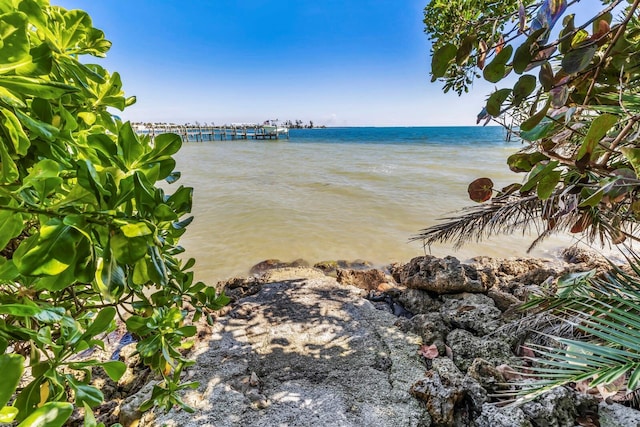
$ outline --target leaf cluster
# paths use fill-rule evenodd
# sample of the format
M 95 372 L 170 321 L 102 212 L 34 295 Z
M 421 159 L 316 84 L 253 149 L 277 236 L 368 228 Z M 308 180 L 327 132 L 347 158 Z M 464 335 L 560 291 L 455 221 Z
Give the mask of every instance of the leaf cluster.
M 487 177 L 470 183 L 469 192 L 473 200 L 486 204 L 473 212 L 480 214 L 501 213 L 472 233 L 462 232 L 462 221 L 453 221 L 423 230 L 417 238 L 429 243 L 448 239 L 452 235 L 461 236 L 460 243 L 470 238 L 481 238 L 503 228 L 499 224 L 518 224 L 523 228 L 536 227 L 540 239 L 557 232 L 583 233 L 590 240 L 620 244 L 628 239 L 637 240 L 634 231 L 640 217 L 639 189 L 640 153 L 637 143 L 640 127 L 638 87 L 640 83 L 640 25 L 637 2 L 627 5 L 615 20 L 610 12 L 622 2 L 616 1 L 603 5 L 603 10 L 583 25 L 576 25 L 566 0 L 546 0 L 538 4 L 509 4 L 498 10 L 487 8 L 479 9 L 479 4 L 457 1 L 446 7 L 435 1 L 428 5 L 424 14 L 432 18 L 426 26 L 434 39 L 432 78 L 445 81 L 445 91 L 457 79 L 468 78 L 468 72 L 460 68 L 463 62 L 489 82 L 498 84 L 510 80 L 516 84 L 494 90 L 487 100 L 477 120 L 494 120 L 501 123 L 527 143 L 526 148 L 507 159 L 509 169 L 525 177 L 503 189 L 496 189 Z M 524 222 L 503 214 L 508 211 L 517 212 L 522 200 L 529 200 L 532 196 L 539 201 Z M 449 15 L 458 5 L 461 9 L 477 7 L 477 12 L 458 15 L 456 22 L 448 22 Z M 555 41 L 548 36 L 555 25 L 563 25 Z M 500 209 L 511 202 L 516 209 Z
M 109 109 L 123 110 L 135 102 L 135 98 L 125 96 L 119 74 L 80 60 L 86 56 L 104 57 L 111 45 L 86 12 L 49 5 L 48 0 L 10 0 L 0 2 L 0 227 L 0 367 L 6 380 L 0 381 L 0 422 L 18 421 L 30 426 L 45 412 L 53 425 L 61 425 L 71 413 L 73 404 L 86 410 L 86 423 L 95 425 L 90 409 L 102 403 L 102 393 L 91 384 L 92 368 L 100 367 L 116 382 L 125 370 L 120 361 L 76 360 L 76 355 L 95 346 L 104 347 L 104 335 L 113 330 L 117 318 L 129 318 L 125 325 L 140 339 L 137 347 L 143 358 L 162 378 L 148 407 L 158 402 L 167 407 L 180 402 L 177 392 L 185 387 L 180 384 L 180 372 L 188 363 L 179 351 L 193 334 L 193 326 L 183 326 L 187 318 L 186 302 L 195 308 L 192 321 L 221 307 L 229 300 L 201 282 L 194 283 L 192 270 L 195 260 L 181 261 L 179 241 L 191 221 L 192 188 L 179 186 L 170 193 L 156 186 L 160 180 L 172 184 L 180 178 L 173 155 L 181 148 L 181 138 L 170 133 L 152 138 L 137 135 L 129 123 L 122 123 Z

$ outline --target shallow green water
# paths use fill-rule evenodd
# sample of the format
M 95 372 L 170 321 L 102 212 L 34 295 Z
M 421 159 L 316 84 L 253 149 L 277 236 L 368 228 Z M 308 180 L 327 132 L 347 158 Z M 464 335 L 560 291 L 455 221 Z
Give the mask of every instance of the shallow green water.
M 490 176 L 499 187 L 522 179 L 506 168 L 505 158 L 522 146 L 518 142 L 504 143 L 501 129 L 465 128 L 349 128 L 337 129 L 292 131 L 290 140 L 266 142 L 242 141 L 223 141 L 185 144 L 177 158 L 182 177 L 179 183 L 195 187 L 194 210 L 195 219 L 182 241 L 188 256 L 197 257 L 196 272 L 198 278 L 212 284 L 233 275 L 246 274 L 251 266 L 265 259 L 276 258 L 286 261 L 302 258 L 312 262 L 333 259 L 363 259 L 379 264 L 409 260 L 426 252 L 419 242 L 409 243 L 408 239 L 425 227 L 435 224 L 437 219 L 470 204 L 466 191 L 469 181 L 482 176 Z M 451 254 L 463 259 L 478 255 L 505 257 L 523 255 L 532 238 L 519 236 L 495 238 L 481 244 L 471 244 L 456 252 L 448 245 L 433 247 L 430 252 L 439 256 Z M 555 239 L 547 241 L 534 255 L 552 255 L 570 239 Z

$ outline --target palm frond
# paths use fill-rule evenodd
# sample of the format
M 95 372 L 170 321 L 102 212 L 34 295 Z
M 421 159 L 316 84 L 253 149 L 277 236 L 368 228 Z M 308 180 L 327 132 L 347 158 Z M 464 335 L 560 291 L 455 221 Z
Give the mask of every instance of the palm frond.
M 538 235 L 527 250 L 530 251 L 552 234 L 564 232 L 580 232 L 588 243 L 598 242 L 603 246 L 608 242 L 618 243 L 627 238 L 635 240 L 637 221 L 630 210 L 623 205 L 609 209 L 588 208 L 580 207 L 580 198 L 567 189 L 557 191 L 546 200 L 540 200 L 537 195 L 505 194 L 495 197 L 487 202 L 462 209 L 458 215 L 441 218 L 442 222 L 424 229 L 409 239 L 412 241 L 421 240 L 426 247 L 440 242 L 452 242 L 456 250 L 469 241 L 479 241 L 497 234 L 511 234 L 520 230 L 523 234 L 532 232 Z
M 551 314 L 564 319 L 577 333 L 570 338 L 540 333 L 550 345 L 532 343 L 526 344 L 537 355 L 529 359 L 533 364 L 526 376 L 535 378 L 535 381 L 516 384 L 517 389 L 506 392 L 504 396 L 510 398 L 516 397 L 512 404 L 520 404 L 530 400 L 553 388 L 571 383 L 588 380 L 590 387 L 609 384 L 624 376 L 627 389 L 632 393 L 640 385 L 640 278 L 615 266 L 610 274 L 598 277 L 590 274 L 575 277 L 576 281 L 553 295 L 536 299 L 547 311 L 538 315 Z M 633 269 L 640 269 L 639 258 L 634 254 L 630 259 Z

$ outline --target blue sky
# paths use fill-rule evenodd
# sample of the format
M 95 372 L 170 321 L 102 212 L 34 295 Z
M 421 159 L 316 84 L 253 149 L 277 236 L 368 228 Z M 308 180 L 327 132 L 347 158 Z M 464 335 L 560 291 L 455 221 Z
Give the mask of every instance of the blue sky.
M 281 0 L 188 0 L 184 1 L 136 0 L 50 0 L 68 9 L 80 8 L 89 12 L 96 27 L 102 29 L 114 44 L 106 59 L 99 62 L 110 70 L 120 72 L 127 95 L 135 95 L 139 102 L 122 114 L 123 118 L 134 121 L 206 122 L 210 123 L 259 122 L 268 119 L 312 121 L 332 126 L 385 125 L 417 126 L 454 125 L 474 125 L 476 115 L 494 86 L 479 81 L 470 95 L 443 94 L 439 83 L 430 83 L 429 73 L 430 65 L 428 37 L 423 33 L 423 9 L 429 0 L 325 0 L 321 1 Z

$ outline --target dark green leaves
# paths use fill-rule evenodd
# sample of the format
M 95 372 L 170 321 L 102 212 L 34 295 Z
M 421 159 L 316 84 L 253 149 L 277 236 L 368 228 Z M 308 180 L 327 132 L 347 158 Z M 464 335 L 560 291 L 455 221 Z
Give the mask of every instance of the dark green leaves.
M 571 50 L 565 54 L 562 60 L 562 69 L 569 74 L 577 73 L 584 70 L 591 62 L 597 50 L 597 45 L 593 44 L 589 44 L 589 45 L 579 48 Z
M 193 305 L 198 316 L 207 315 L 227 301 L 222 296 L 205 293 L 203 283 L 193 284 L 193 273 L 175 257 L 183 251 L 178 242 L 192 218 L 184 216 L 191 211 L 193 189 L 180 187 L 173 191 L 156 188 L 158 180 L 176 181 L 180 176 L 173 155 L 181 148 L 181 138 L 167 133 L 153 139 L 136 135 L 130 124 L 113 118 L 108 108 L 124 109 L 136 100 L 125 96 L 119 73 L 111 73 L 82 55 L 104 56 L 111 44 L 83 10 L 68 11 L 40 0 L 0 1 L 0 206 L 0 281 L 5 284 L 0 291 L 0 423 L 21 422 L 20 426 L 63 426 L 76 406 L 85 408 L 87 425 L 98 425 L 89 408 L 100 405 L 105 397 L 91 382 L 91 369 L 100 367 L 116 382 L 127 369 L 123 362 L 93 360 L 84 351 L 93 347 L 104 347 L 103 337 L 114 329 L 116 313 L 122 304 L 144 316 L 153 314 L 143 338 L 149 344 L 144 362 L 163 377 L 163 385 L 145 406 L 181 404 L 178 392 L 194 384 L 180 384 L 181 371 L 189 362 L 182 356 L 183 340 L 195 334 L 195 327 L 183 325 L 186 315 L 179 310 L 185 301 Z M 28 353 L 29 379 L 22 376 L 24 359 L 11 353 L 19 350 Z M 13 398 L 12 406 L 3 406 Z
M 499 81 L 504 78 L 507 73 L 507 69 L 506 65 L 510 58 L 513 51 L 513 47 L 511 45 L 507 45 L 501 50 L 489 64 L 485 67 L 483 71 L 483 75 L 486 80 L 490 82 L 495 83 Z
M 0 383 L 0 410 L 9 402 L 19 383 L 24 367 L 24 359 L 22 356 L 15 354 L 2 354 L 0 357 L 0 370 L 3 374 L 3 379 Z M 0 422 L 11 422 L 9 421 L 4 421 L 0 420 Z
M 444 76 L 449 65 L 453 60 L 456 56 L 458 50 L 455 45 L 451 44 L 446 44 L 435 51 L 432 57 L 431 68 L 432 77 L 432 81 L 434 81 L 438 78 Z
M 603 114 L 594 119 L 584 140 L 577 154 L 577 159 L 582 159 L 586 157 L 591 157 L 597 144 L 616 123 L 618 120 L 617 116 L 609 114 Z
M 532 153 L 517 153 L 510 156 L 507 160 L 508 165 L 510 169 L 514 172 L 529 172 L 535 166 L 539 163 L 543 161 L 548 160 L 548 157 L 543 154 L 538 152 Z
M 487 113 L 494 117 L 498 117 L 501 112 L 501 106 L 511 93 L 513 91 L 510 89 L 500 89 L 492 94 L 489 98 L 487 102 L 486 109 Z
M 58 220 L 52 220 L 42 226 L 41 230 L 35 235 L 24 241 L 19 247 L 14 256 L 14 262 L 20 273 L 36 276 L 41 275 L 57 275 L 66 270 L 76 259 L 76 248 L 83 236 L 76 230 Z
M 520 105 L 534 90 L 536 86 L 536 78 L 531 75 L 522 75 L 516 83 L 513 89 L 513 99 L 512 104 L 516 106 Z

